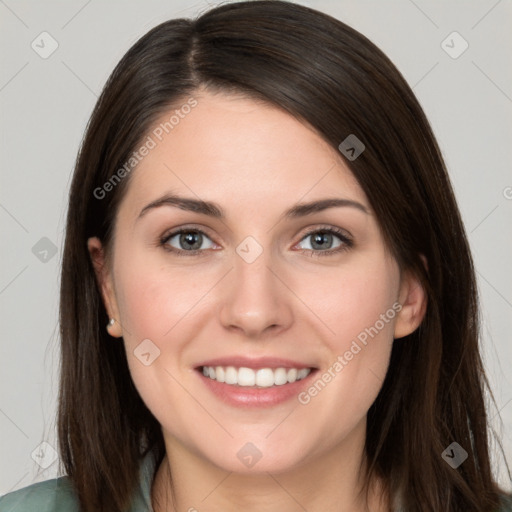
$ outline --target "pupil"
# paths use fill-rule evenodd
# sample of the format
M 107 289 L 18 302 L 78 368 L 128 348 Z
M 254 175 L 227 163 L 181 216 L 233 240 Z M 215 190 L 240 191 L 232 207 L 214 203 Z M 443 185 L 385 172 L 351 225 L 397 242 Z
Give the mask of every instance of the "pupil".
M 323 233 L 321 234 L 316 234 L 314 237 L 314 244 L 319 244 L 320 249 L 321 248 L 325 248 L 325 247 L 330 245 L 326 240 L 326 236 L 327 238 L 331 235 L 327 233 Z
M 186 234 L 181 236 L 181 241 L 186 244 L 194 245 L 195 242 L 196 247 L 192 247 L 192 249 L 197 249 L 199 248 L 201 244 L 193 241 L 197 236 L 198 238 L 199 233 L 188 233 Z

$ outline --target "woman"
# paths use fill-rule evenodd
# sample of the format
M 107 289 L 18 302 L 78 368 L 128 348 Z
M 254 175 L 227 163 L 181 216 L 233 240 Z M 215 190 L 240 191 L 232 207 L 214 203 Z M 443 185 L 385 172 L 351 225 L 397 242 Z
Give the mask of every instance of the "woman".
M 0 510 L 163 511 L 249 510 L 370 511 L 512 511 L 510 498 L 495 484 L 490 466 L 484 393 L 487 383 L 479 353 L 478 306 L 474 270 L 466 236 L 443 160 L 424 113 L 404 79 L 383 53 L 357 31 L 318 11 L 280 1 L 253 1 L 220 6 L 193 20 L 172 20 L 155 27 L 127 52 L 109 79 L 93 113 L 77 162 L 70 195 L 61 289 L 62 366 L 58 414 L 60 448 L 67 476 L 30 486 L 0 499 Z

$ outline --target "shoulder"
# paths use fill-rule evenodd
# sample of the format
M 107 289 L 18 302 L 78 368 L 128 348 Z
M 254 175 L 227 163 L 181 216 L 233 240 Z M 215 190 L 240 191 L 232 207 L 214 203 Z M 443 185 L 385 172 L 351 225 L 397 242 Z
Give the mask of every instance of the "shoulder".
M 71 482 L 67 476 L 63 476 L 30 485 L 0 497 L 0 512 L 79 512 L 79 506 L 77 497 L 72 487 Z
M 0 497 L 0 512 L 80 512 L 79 501 L 69 476 L 63 476 L 30 485 Z M 130 512 L 146 512 L 152 510 L 151 503 L 151 488 L 157 463 L 158 453 L 154 449 L 146 454 L 142 461 L 139 477 L 139 483 L 134 491 L 134 495 L 130 508 Z

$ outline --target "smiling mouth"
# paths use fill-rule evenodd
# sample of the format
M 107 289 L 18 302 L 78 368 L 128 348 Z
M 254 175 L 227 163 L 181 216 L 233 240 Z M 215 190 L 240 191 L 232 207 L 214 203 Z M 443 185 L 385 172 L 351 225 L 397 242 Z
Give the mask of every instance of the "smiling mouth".
M 276 386 L 280 386 L 293 383 L 307 377 L 316 368 L 286 368 L 282 367 L 274 368 L 266 368 L 254 369 L 245 367 L 223 366 L 201 366 L 196 369 L 206 377 L 221 383 L 233 386 L 240 387 L 266 388 Z

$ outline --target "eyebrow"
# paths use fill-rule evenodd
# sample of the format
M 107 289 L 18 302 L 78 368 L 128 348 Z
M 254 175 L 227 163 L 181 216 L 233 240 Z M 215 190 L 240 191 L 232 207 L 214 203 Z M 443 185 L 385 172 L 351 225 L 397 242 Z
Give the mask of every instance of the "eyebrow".
M 225 219 L 226 216 L 221 206 L 214 202 L 207 201 L 184 197 L 173 194 L 167 194 L 149 203 L 143 208 L 139 214 L 138 219 L 142 217 L 149 211 L 164 206 L 170 206 L 177 207 L 183 210 L 199 213 L 219 219 Z M 331 208 L 336 207 L 351 207 L 359 210 L 366 214 L 370 214 L 368 210 L 365 206 L 358 202 L 353 200 L 341 198 L 327 198 L 304 203 L 298 203 L 294 205 L 285 212 L 282 217 L 290 219 L 299 218 Z

